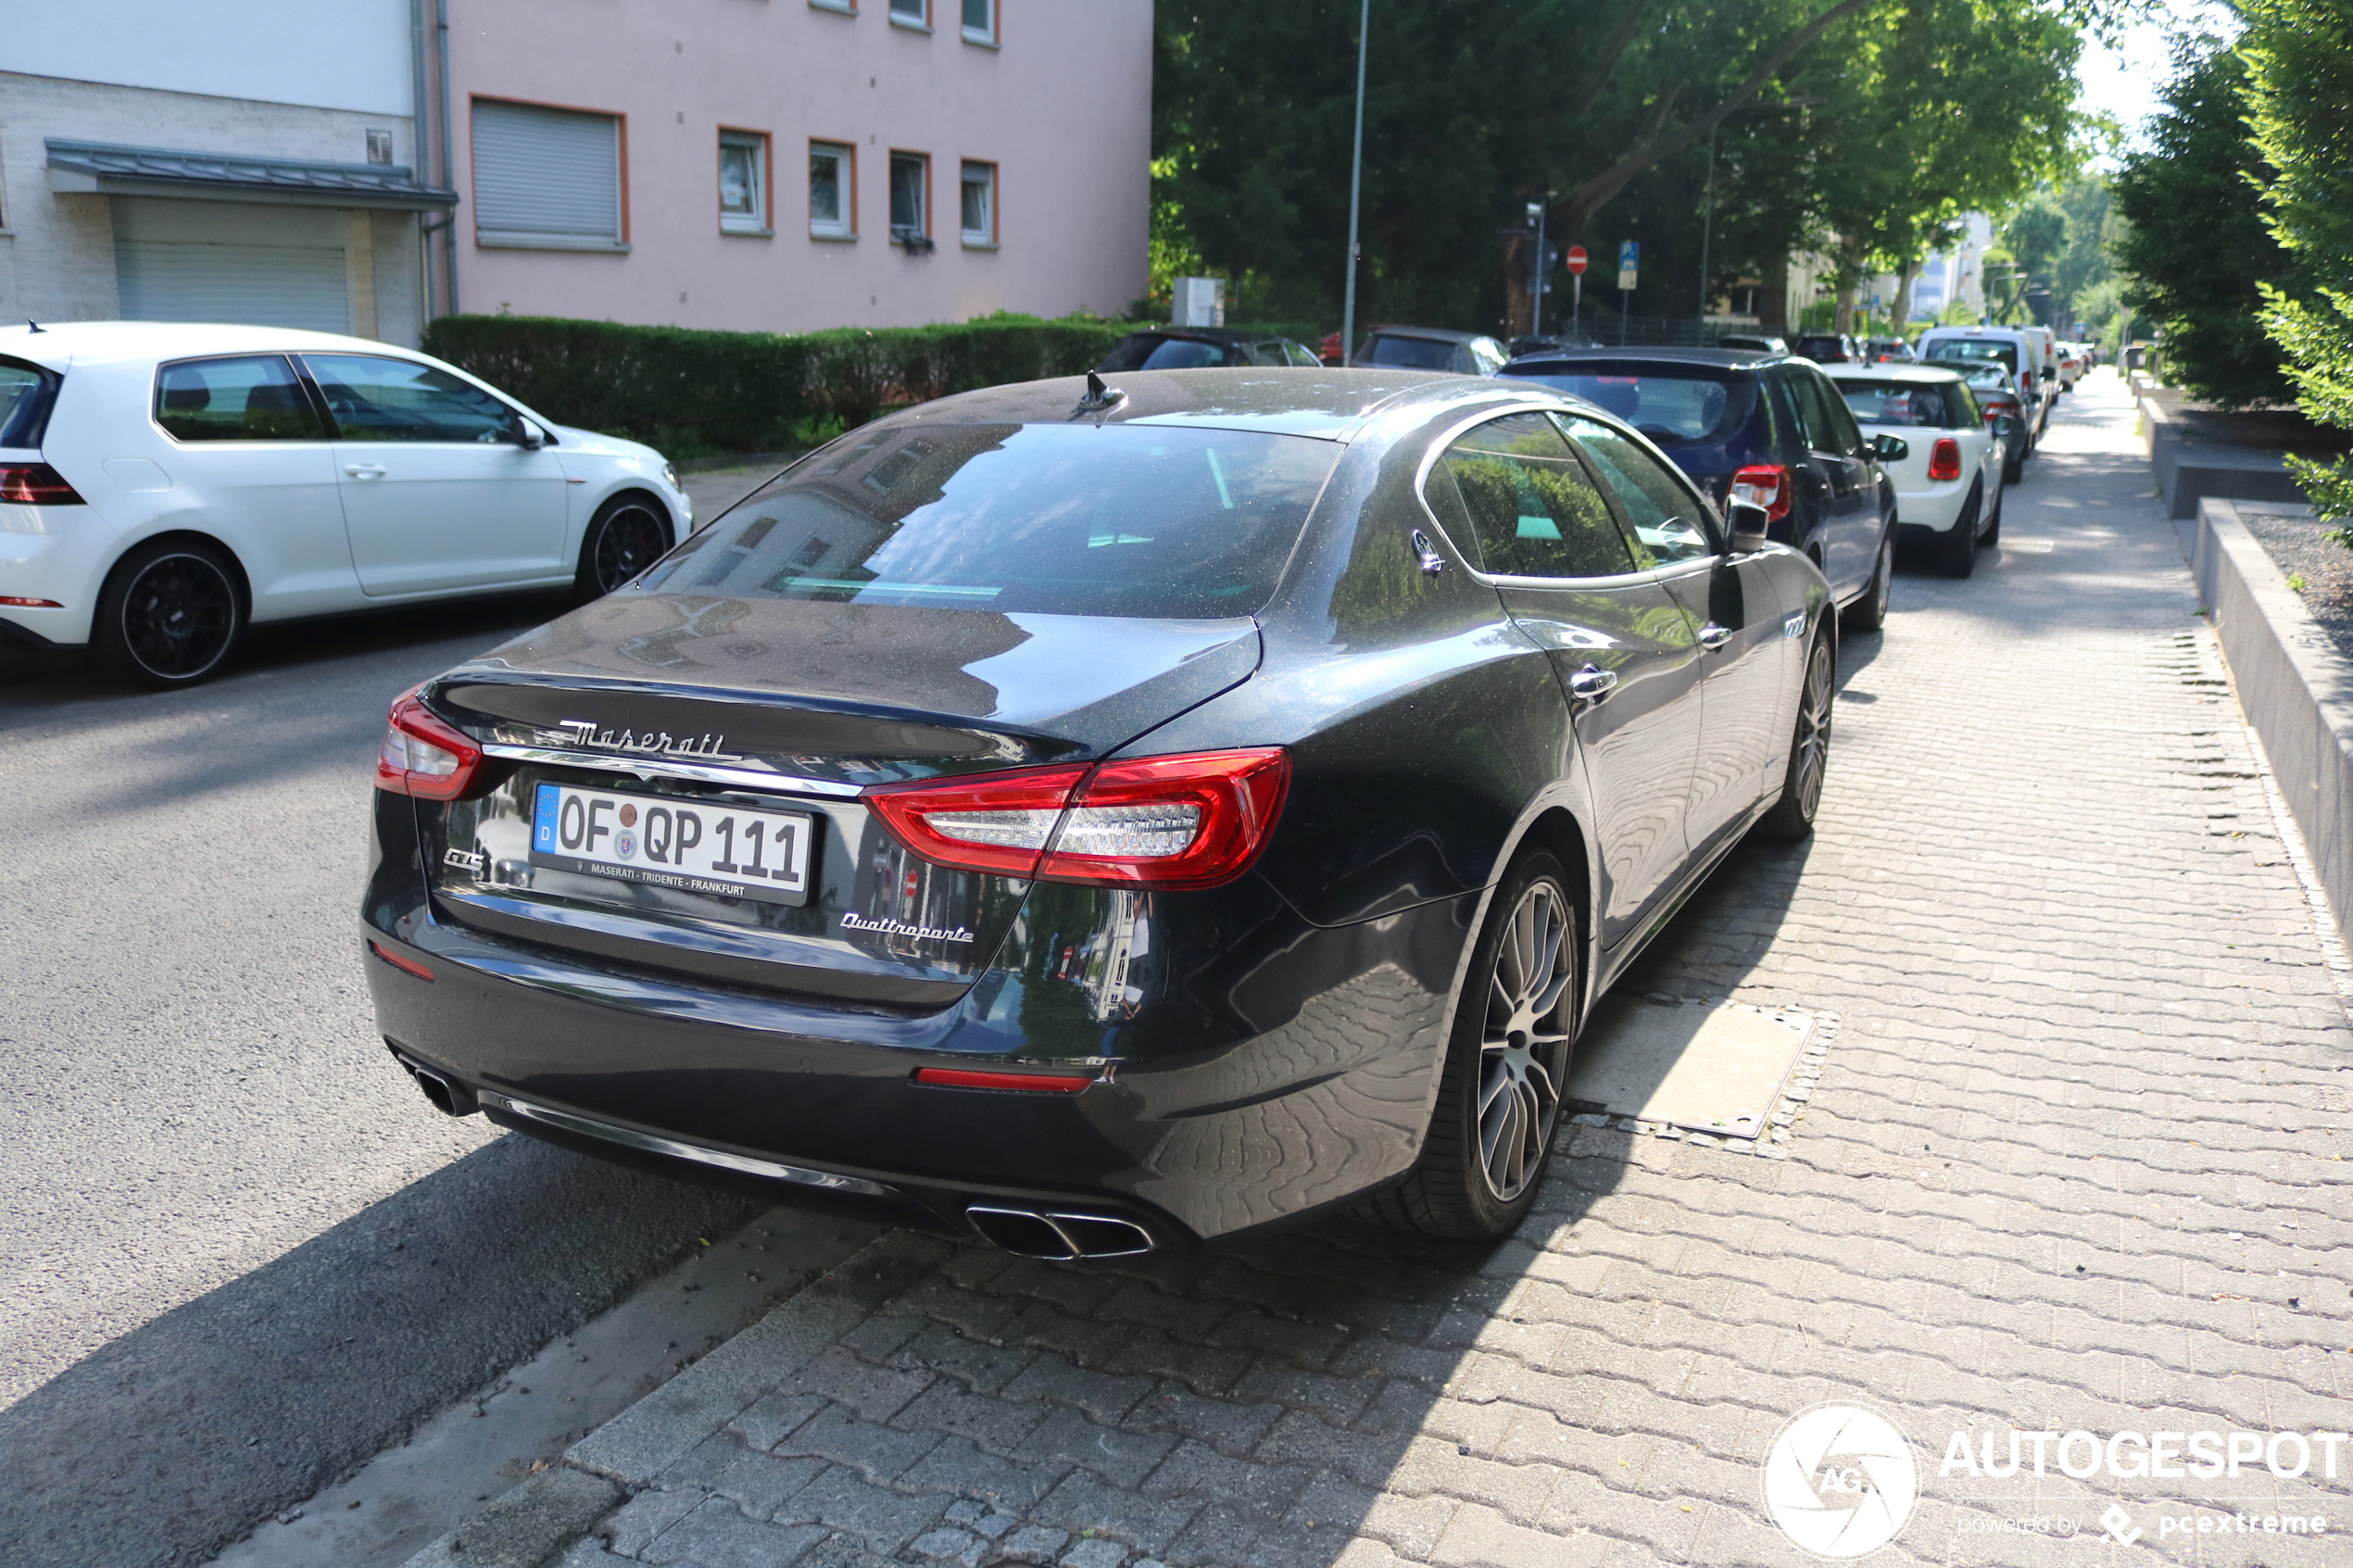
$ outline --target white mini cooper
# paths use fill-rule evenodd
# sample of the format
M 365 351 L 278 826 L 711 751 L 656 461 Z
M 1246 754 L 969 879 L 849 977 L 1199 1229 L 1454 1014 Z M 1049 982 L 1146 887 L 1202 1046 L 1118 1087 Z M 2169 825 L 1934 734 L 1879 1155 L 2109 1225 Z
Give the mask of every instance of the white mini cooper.
M 102 322 L 0 328 L 0 637 L 38 646 L 91 646 L 131 679 L 162 688 L 195 684 L 220 671 L 248 624 L 437 598 L 526 589 L 573 588 L 590 597 L 618 588 L 691 530 L 689 500 L 661 454 L 635 443 L 555 425 L 457 369 L 418 353 L 346 336 L 245 326 Z
M 1822 368 L 1838 389 L 1865 437 L 1889 436 L 1908 448 L 1902 457 L 1881 460 L 1896 491 L 1899 544 L 1931 546 L 1942 571 L 1963 578 L 1972 573 L 1977 546 L 1998 540 L 2003 493 L 2004 441 L 1989 423 L 1962 374 L 1949 369 L 1887 365 L 1832 364 Z

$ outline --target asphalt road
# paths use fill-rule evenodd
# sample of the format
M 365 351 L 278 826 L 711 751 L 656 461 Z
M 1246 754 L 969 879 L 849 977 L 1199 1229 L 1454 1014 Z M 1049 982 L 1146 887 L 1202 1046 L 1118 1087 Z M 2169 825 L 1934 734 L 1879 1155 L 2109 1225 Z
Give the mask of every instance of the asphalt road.
M 110 684 L 69 658 L 0 652 L 0 1555 L 12 1567 L 195 1563 L 587 1317 L 754 1205 L 604 1165 L 429 1110 L 373 1034 L 355 924 L 373 754 L 389 700 L 407 686 L 561 609 L 547 598 L 511 598 L 260 630 L 230 675 L 194 691 L 145 695 Z

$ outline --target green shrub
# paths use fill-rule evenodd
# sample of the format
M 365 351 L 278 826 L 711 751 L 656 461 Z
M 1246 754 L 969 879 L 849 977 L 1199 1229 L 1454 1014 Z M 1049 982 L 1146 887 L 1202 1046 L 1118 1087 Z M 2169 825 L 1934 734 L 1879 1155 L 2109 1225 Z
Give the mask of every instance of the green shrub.
M 1051 320 L 1002 313 L 964 323 L 910 328 L 839 329 L 799 334 L 722 332 L 535 317 L 453 315 L 428 324 L 424 351 L 466 370 L 561 423 L 648 441 L 676 457 L 724 451 L 772 451 L 807 443 L 826 431 L 862 424 L 886 410 L 974 388 L 1084 372 L 1130 328 L 1088 317 Z

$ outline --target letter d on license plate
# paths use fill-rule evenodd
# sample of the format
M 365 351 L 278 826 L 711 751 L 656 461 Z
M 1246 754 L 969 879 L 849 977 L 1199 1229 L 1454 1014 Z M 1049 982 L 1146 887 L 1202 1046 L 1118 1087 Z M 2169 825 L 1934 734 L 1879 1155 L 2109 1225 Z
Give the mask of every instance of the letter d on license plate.
M 808 902 L 813 822 L 808 813 L 748 809 L 728 804 L 671 797 L 615 793 L 543 783 L 535 785 L 531 863 L 552 869 L 709 895 L 799 906 Z

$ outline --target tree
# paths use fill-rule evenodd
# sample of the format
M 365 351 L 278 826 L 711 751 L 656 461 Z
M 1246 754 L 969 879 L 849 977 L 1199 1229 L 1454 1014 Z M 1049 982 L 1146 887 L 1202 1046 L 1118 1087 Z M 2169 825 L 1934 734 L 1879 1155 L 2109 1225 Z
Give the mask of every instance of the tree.
M 2151 121 L 2151 148 L 2127 157 L 2114 182 L 2114 206 L 2130 227 L 2116 249 L 2116 263 L 2126 275 L 2123 299 L 2161 325 L 2169 371 L 2196 395 L 2233 408 L 2286 399 L 2293 393 L 2263 323 L 2266 285 L 2294 287 L 2297 267 L 2264 223 L 2259 193 L 2273 181 L 2272 166 L 2246 136 L 2243 95 L 2248 69 L 2237 49 L 2207 36 L 2184 43 L 2176 52 L 2174 75 L 2162 96 L 2167 108 Z
M 2318 421 L 2353 429 L 2353 0 L 2248 0 L 2241 52 L 2247 64 L 2246 97 L 2254 144 L 2275 174 L 2265 195 L 2273 235 L 2298 263 L 2312 295 L 2300 299 L 2277 287 L 2265 290 L 2269 332 L 2292 360 L 2287 370 L 2304 412 Z M 2353 467 L 2342 457 L 2330 466 L 2290 459 L 2299 482 L 2324 516 L 2353 519 Z M 2339 533 L 2342 542 L 2353 543 L 2353 529 Z

